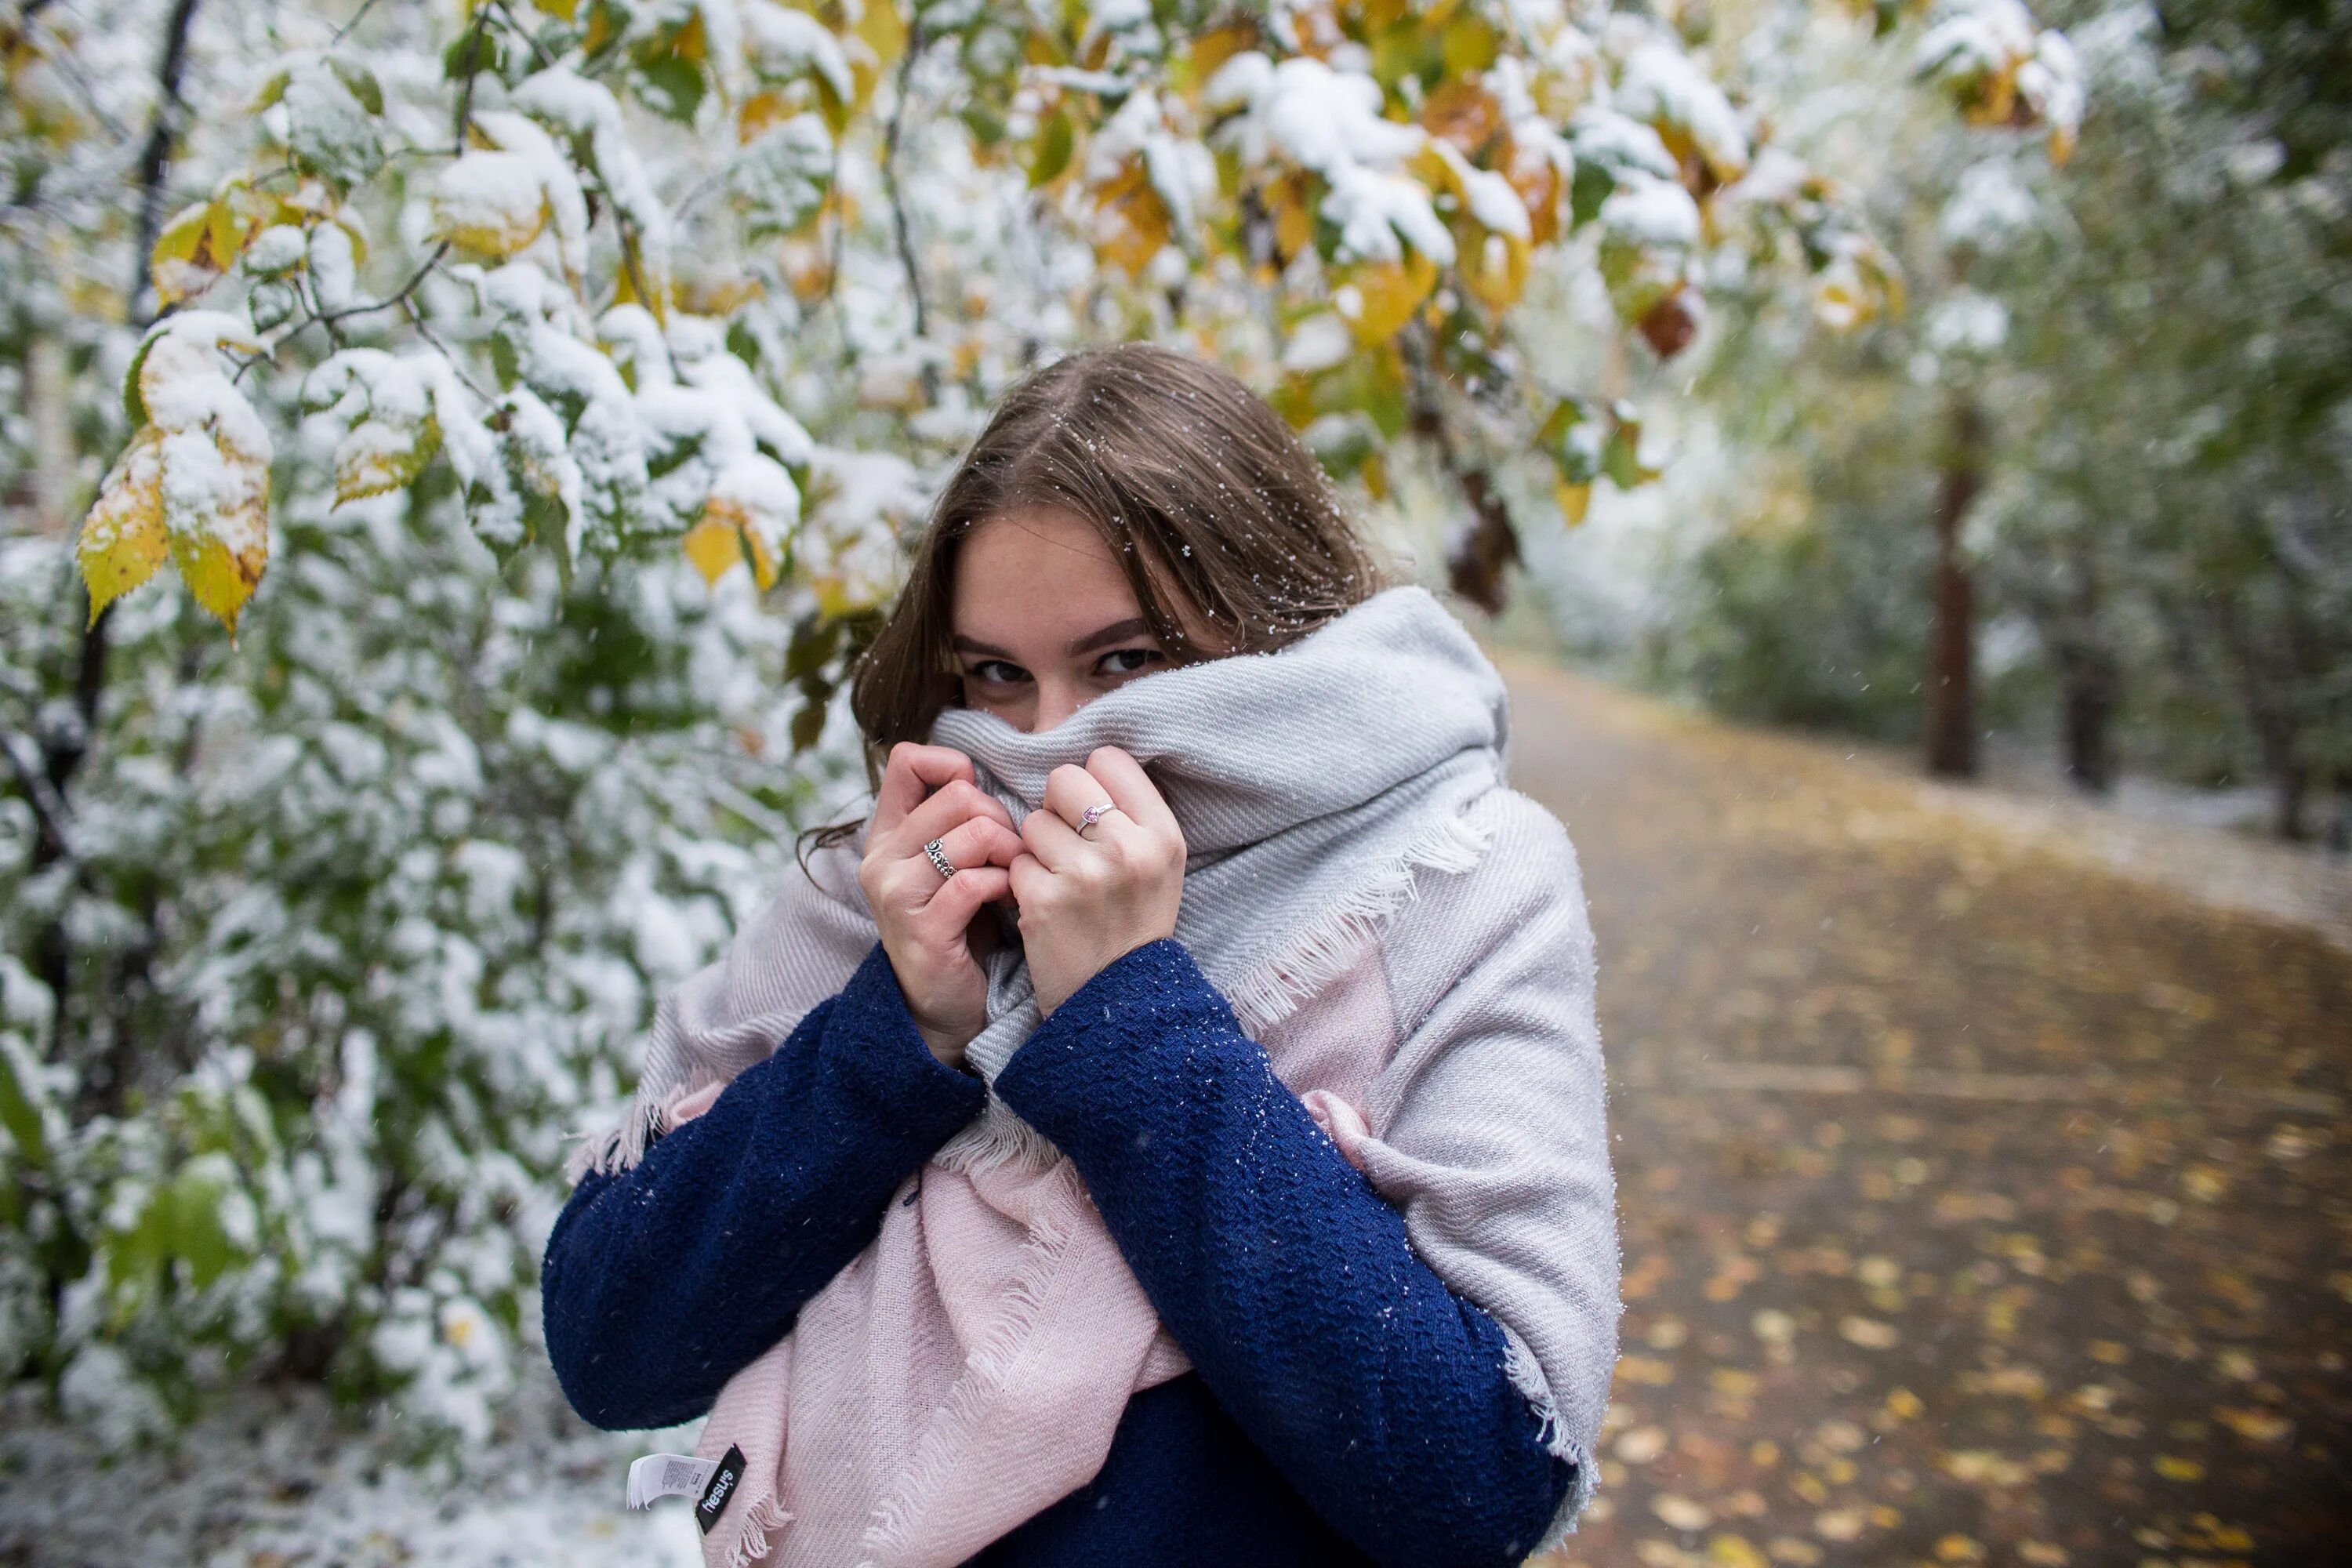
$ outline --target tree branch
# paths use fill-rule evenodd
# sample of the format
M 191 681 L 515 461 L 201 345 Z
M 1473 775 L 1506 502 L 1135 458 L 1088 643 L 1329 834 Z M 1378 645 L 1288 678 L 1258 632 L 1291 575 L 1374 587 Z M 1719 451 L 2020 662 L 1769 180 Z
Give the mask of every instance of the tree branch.
M 908 220 L 898 185 L 897 165 L 905 115 L 911 94 L 912 69 L 927 41 L 919 20 L 912 23 L 898 75 L 897 93 L 887 132 L 882 168 L 885 188 L 891 207 L 898 251 L 908 282 L 914 311 L 916 337 L 928 337 L 928 318 L 919 269 L 913 247 Z
M 164 47 L 156 70 L 160 99 L 138 166 L 139 210 L 134 237 L 133 282 L 131 296 L 131 319 L 142 325 L 152 320 L 152 253 L 162 226 L 164 181 L 180 116 L 185 106 L 181 91 L 188 37 L 200 0 L 176 0 L 165 26 Z
M 34 748 L 11 731 L 0 730 L 0 752 L 4 752 L 18 787 L 31 805 L 41 829 L 45 865 L 76 859 L 65 802 L 33 753 Z
M 353 317 L 397 308 L 404 304 L 427 276 L 434 271 L 451 247 L 450 242 L 444 241 L 395 293 L 381 300 L 318 313 L 310 320 L 328 325 Z

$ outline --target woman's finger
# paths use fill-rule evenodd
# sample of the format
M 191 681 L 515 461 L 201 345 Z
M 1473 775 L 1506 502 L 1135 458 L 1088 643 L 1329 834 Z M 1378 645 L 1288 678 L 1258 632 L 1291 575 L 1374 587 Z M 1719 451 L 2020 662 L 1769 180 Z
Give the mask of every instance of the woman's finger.
M 992 820 L 1012 831 L 1012 816 L 1003 805 L 968 780 L 952 780 L 904 816 L 893 830 L 875 841 L 887 852 L 903 855 L 918 853 L 924 843 L 945 836 L 950 830 L 971 820 Z
M 1008 887 L 1016 905 L 1038 894 L 1040 882 L 1050 878 L 1053 874 L 1034 854 L 1025 853 L 1016 858 L 1007 871 Z
M 1090 847 L 1078 832 L 1053 810 L 1040 810 L 1030 813 L 1023 821 L 1020 836 L 1030 854 L 1050 872 L 1060 874 L 1090 853 Z
M 992 865 L 1003 868 L 1025 850 L 1022 839 L 1008 826 L 985 818 L 973 818 L 939 836 L 943 856 L 959 871 Z M 924 847 L 916 847 L 876 867 L 875 898 L 892 908 L 912 911 L 924 909 L 937 895 L 944 880 Z
M 987 903 L 1006 897 L 1011 888 L 1010 872 L 1002 866 L 985 865 L 959 870 L 956 876 L 944 881 L 915 921 L 918 927 L 928 939 L 943 946 L 956 939 Z
M 891 748 L 877 790 L 870 833 L 876 837 L 890 832 L 932 792 L 956 781 L 974 782 L 973 765 L 969 756 L 947 747 L 901 742 Z
M 1114 801 L 1110 792 L 1085 768 L 1073 764 L 1063 764 L 1049 773 L 1043 805 L 1073 828 L 1083 832 L 1084 813 L 1090 807 Z
M 1097 749 L 1088 756 L 1086 773 L 1103 786 L 1120 811 L 1139 825 L 1173 834 L 1181 842 L 1182 833 L 1171 811 L 1140 763 L 1120 748 L 1106 746 Z
M 939 836 L 944 856 L 959 871 L 992 864 L 1003 868 L 1025 849 L 1021 837 L 1004 823 L 984 817 L 975 817 Z M 919 849 L 915 855 L 929 866 L 928 855 Z

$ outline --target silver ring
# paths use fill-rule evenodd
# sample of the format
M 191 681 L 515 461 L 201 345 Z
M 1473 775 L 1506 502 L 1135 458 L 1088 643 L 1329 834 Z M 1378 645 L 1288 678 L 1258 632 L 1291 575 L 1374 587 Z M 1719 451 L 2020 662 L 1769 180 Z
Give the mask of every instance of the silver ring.
M 935 838 L 923 845 L 924 853 L 943 879 L 951 879 L 958 874 L 958 868 L 947 858 L 941 840 Z
M 1115 803 L 1106 801 L 1087 807 L 1082 813 L 1078 829 L 1083 837 L 1088 829 L 1094 827 L 1105 815 L 1121 810 Z

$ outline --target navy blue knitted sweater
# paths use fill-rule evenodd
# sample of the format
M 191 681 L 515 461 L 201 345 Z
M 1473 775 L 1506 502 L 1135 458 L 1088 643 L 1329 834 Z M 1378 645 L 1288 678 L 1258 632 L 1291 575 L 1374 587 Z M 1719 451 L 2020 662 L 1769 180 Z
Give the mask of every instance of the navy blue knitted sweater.
M 1504 1375 L 1505 1340 L 1495 1320 L 1452 1291 L 1411 1249 L 1401 1217 L 1338 1152 L 1181 944 L 1170 939 L 1129 952 L 1080 988 L 1014 1055 L 995 1081 L 1005 1102 L 1073 1159 L 1124 1256 L 1195 1370 L 1131 1397 L 1099 1475 L 971 1560 L 989 1568 L 1180 1563 L 1499 1565 L 1519 1562 L 1568 1494 L 1572 1468 L 1541 1447 L 1536 1415 Z M 586 1420 L 610 1429 L 673 1425 L 708 1411 L 726 1381 L 790 1331 L 798 1310 L 875 1237 L 890 1197 L 983 1103 L 981 1081 L 939 1062 L 922 1043 L 878 945 L 839 994 L 815 1008 L 768 1059 L 739 1075 L 706 1112 L 656 1141 L 633 1170 L 583 1178 L 551 1232 L 542 1274 L 545 1338 L 566 1396 Z

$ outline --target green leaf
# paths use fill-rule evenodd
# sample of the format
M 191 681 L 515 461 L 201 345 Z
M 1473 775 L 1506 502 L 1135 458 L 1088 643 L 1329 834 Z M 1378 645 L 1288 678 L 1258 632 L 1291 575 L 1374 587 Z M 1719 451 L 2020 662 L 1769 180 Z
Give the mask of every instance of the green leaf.
M 638 64 L 634 83 L 638 98 L 657 113 L 680 123 L 692 122 L 708 89 L 701 66 L 671 53 Z
M 1058 108 L 1041 132 L 1028 171 L 1029 184 L 1034 188 L 1046 184 L 1061 174 L 1069 164 L 1075 150 L 1075 129 L 1066 108 Z
M 352 61 L 338 58 L 329 60 L 331 68 L 354 98 L 373 116 L 383 113 L 383 99 L 381 86 L 373 72 L 363 66 Z
M 221 1209 L 236 1190 L 219 1173 L 226 1161 L 215 1155 L 194 1160 L 183 1168 L 168 1191 L 168 1231 L 164 1245 L 168 1252 L 187 1263 L 192 1285 L 201 1290 L 215 1282 L 240 1257 L 221 1217 Z
M 39 1065 L 15 1033 L 0 1033 L 0 1128 L 5 1128 L 24 1163 L 37 1168 L 47 1163 L 48 1151 L 38 1078 Z
M 478 29 L 469 27 L 460 31 L 443 52 L 443 68 L 445 79 L 457 82 L 478 71 L 503 78 L 507 68 L 505 44 L 498 32 L 485 26 Z
M 1575 165 L 1570 186 L 1571 226 L 1580 226 L 1596 217 L 1602 204 L 1615 189 L 1616 182 L 1610 172 L 1591 161 L 1580 159 Z

